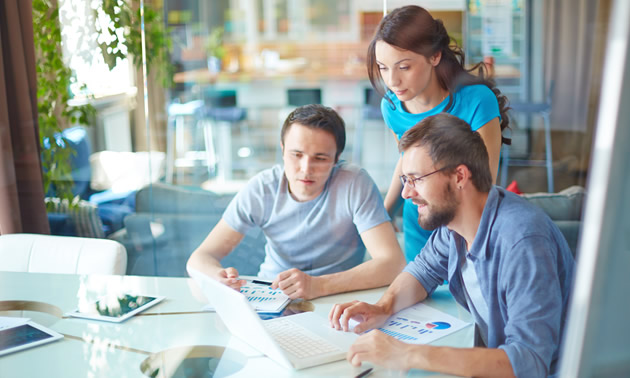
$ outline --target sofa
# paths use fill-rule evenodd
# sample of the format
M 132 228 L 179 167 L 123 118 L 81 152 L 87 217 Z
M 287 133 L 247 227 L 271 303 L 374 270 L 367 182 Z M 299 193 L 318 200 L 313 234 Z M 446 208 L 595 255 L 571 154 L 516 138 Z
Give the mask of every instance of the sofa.
M 579 239 L 585 192 L 584 188 L 580 186 L 572 186 L 557 193 L 542 193 L 522 194 L 521 196 L 542 209 L 554 222 L 558 226 L 568 243 L 574 256 L 576 255 L 577 248 Z
M 144 184 L 157 180 L 164 165 L 165 154 L 161 152 L 126 152 L 104 151 L 93 153 L 87 129 L 81 126 L 75 126 L 55 135 L 56 143 L 70 148 L 73 152 L 68 162 L 71 174 L 67 177 L 54 180 L 46 195 L 49 223 L 52 235 L 75 236 L 97 238 L 102 238 L 122 228 L 124 217 L 133 212 L 135 196 L 135 191 Z M 79 197 L 72 206 L 67 199 L 63 200 L 57 197 L 56 185 L 69 177 L 73 180 L 72 194 Z M 45 139 L 43 144 L 45 149 L 50 149 L 51 140 Z M 152 167 L 151 172 L 146 167 Z
M 224 211 L 234 194 L 218 194 L 198 188 L 191 188 L 157 183 L 152 186 L 145 187 L 137 192 L 135 200 L 135 211 L 124 219 L 124 228 L 109 236 L 126 247 L 128 256 L 127 275 L 187 276 L 185 265 L 191 253 L 195 250 L 221 218 Z M 557 193 L 545 193 L 523 194 L 524 198 L 543 209 L 559 227 L 574 254 L 577 248 L 584 195 L 583 187 L 574 186 Z M 265 241 L 264 234 L 258 229 L 252 229 L 231 254 L 220 262 L 225 266 L 234 266 L 242 275 L 256 275 L 265 255 L 264 249 Z
M 200 244 L 220 219 L 233 194 L 223 195 L 197 188 L 191 188 L 160 183 L 140 189 L 136 194 L 135 212 L 125 217 L 123 228 L 109 237 L 120 242 L 126 247 L 128 255 L 127 275 L 187 276 L 185 265 L 190 255 Z M 257 228 L 248 233 L 233 252 L 220 262 L 225 266 L 234 266 L 242 275 L 256 275 L 264 257 L 265 238 L 263 233 Z

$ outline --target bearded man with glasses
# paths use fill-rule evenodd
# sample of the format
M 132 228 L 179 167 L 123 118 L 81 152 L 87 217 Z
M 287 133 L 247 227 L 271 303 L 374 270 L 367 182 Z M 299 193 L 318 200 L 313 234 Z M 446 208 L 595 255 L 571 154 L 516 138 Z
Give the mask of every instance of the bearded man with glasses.
M 435 230 L 422 251 L 393 282 L 380 300 L 374 305 L 356 301 L 333 306 L 329 318 L 332 326 L 348 332 L 350 319 L 360 322 L 353 331 L 359 333 L 381 326 L 391 315 L 426 298 L 446 280 L 456 301 L 471 313 L 475 321 L 476 340 L 474 348 L 455 348 L 406 344 L 375 330 L 362 335 L 348 352 L 347 359 L 355 366 L 365 361 L 405 370 L 413 368 L 463 376 L 509 376 L 544 377 L 555 374 L 574 272 L 574 260 L 568 245 L 558 228 L 544 212 L 520 197 L 492 184 L 487 152 L 482 139 L 466 122 L 452 115 L 444 113 L 426 118 L 404 134 L 399 143 L 402 159 L 402 196 L 418 206 L 418 222 L 424 229 Z

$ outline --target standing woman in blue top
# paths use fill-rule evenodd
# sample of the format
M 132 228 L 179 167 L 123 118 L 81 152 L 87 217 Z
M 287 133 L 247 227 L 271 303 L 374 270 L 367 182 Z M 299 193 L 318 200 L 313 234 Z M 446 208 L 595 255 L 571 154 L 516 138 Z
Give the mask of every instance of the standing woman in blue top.
M 464 65 L 464 54 L 449 36 L 441 20 L 435 19 L 425 9 L 418 6 L 405 6 L 394 10 L 381 21 L 368 48 L 367 61 L 368 74 L 373 87 L 382 96 L 381 109 L 385 122 L 398 139 L 408 130 L 426 117 L 443 112 L 448 112 L 464 120 L 481 135 L 488 151 L 493 182 L 496 182 L 501 145 L 510 141 L 502 136 L 502 130 L 508 127 L 507 100 L 485 75 L 481 63 L 468 70 Z M 403 225 L 406 259 L 413 260 L 423 247 L 431 233 L 418 226 L 418 207 L 409 200 L 404 200 L 403 211 Z M 385 201 L 388 212 L 393 215 L 402 203 L 401 164 L 399 158 Z M 414 184 L 421 185 L 422 180 L 430 180 L 429 176 Z

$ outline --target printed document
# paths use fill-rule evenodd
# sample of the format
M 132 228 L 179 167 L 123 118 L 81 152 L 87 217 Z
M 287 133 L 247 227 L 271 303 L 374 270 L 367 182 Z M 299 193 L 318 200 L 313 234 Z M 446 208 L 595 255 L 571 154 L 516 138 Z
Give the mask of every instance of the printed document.
M 420 303 L 400 311 L 389 318 L 379 330 L 401 341 L 412 344 L 426 344 L 464 328 L 470 324 L 422 303 Z
M 266 313 L 277 313 L 282 311 L 287 306 L 291 299 L 279 289 L 274 290 L 269 287 L 270 286 L 251 283 L 248 284 L 241 287 L 241 293 L 244 294 L 250 304 L 257 312 Z M 215 311 L 211 303 L 203 308 L 206 311 Z

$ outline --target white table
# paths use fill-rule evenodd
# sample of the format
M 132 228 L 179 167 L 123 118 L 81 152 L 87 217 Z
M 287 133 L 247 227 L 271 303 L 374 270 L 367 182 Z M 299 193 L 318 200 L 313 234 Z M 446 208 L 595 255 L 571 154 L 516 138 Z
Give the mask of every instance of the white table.
M 285 377 L 356 376 L 370 365 L 355 369 L 346 360 L 297 371 L 284 368 L 230 335 L 216 314 L 199 311 L 206 303 L 189 278 L 114 276 L 91 276 L 27 273 L 0 272 L 0 307 L 4 301 L 34 301 L 56 306 L 64 313 L 75 309 L 80 301 L 91 301 L 108 292 L 119 290 L 148 295 L 164 295 L 166 299 L 154 307 L 120 324 L 72 318 L 59 318 L 45 313 L 30 311 L 0 312 L 0 315 L 25 316 L 66 336 L 63 340 L 0 357 L 0 377 L 38 377 L 43 376 L 66 377 L 143 377 L 140 364 L 152 354 L 173 348 L 206 345 L 227 346 L 235 362 L 244 364 L 243 368 L 233 373 L 234 377 Z M 373 303 L 379 299 L 386 288 L 380 288 L 325 297 L 312 301 L 316 312 L 326 317 L 333 304 L 357 299 Z M 463 320 L 471 322 L 470 314 L 458 305 L 443 286 L 425 303 Z M 473 327 L 468 327 L 436 341 L 432 344 L 463 347 L 472 346 Z M 404 376 L 404 372 L 392 371 L 376 367 L 370 377 Z M 410 376 L 435 376 L 435 373 L 412 370 Z

